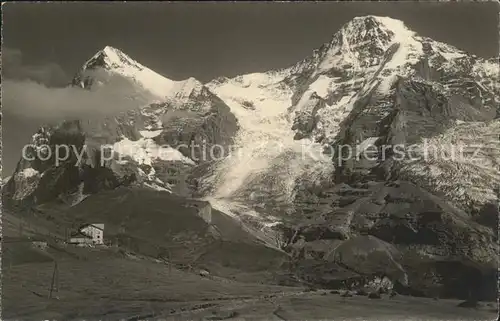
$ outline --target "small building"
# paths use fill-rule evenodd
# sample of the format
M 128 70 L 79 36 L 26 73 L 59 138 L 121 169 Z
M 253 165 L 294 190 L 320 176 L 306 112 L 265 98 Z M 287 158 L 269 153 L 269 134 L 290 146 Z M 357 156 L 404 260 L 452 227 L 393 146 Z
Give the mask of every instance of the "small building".
M 71 235 L 69 243 L 74 244 L 91 244 L 100 245 L 104 244 L 104 234 L 103 236 L 104 228 L 104 224 L 87 224 L 82 226 L 81 226 L 77 232 Z
M 68 243 L 71 244 L 83 246 L 84 245 L 89 245 L 93 244 L 93 241 L 91 237 L 80 232 L 75 232 L 77 233 L 73 233 L 70 238 Z

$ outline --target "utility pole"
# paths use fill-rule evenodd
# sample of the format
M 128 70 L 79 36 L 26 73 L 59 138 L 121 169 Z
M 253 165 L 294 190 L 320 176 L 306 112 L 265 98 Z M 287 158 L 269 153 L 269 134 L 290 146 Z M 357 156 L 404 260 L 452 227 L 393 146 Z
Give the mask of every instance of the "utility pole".
M 51 285 L 49 293 L 49 300 L 50 298 L 51 300 L 53 291 L 58 292 L 59 285 L 58 268 L 57 261 L 54 261 L 54 268 L 52 278 Z
M 169 272 L 169 276 L 171 276 L 172 270 L 172 263 L 170 249 L 167 249 L 168 260 Z
M 24 224 L 21 222 L 19 225 L 19 237 L 22 237 L 23 235 Z

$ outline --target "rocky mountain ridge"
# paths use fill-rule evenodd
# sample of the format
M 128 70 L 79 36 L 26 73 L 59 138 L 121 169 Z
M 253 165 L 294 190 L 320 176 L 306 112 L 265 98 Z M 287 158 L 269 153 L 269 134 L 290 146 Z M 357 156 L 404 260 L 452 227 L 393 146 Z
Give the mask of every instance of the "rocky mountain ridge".
M 90 91 L 95 86 L 106 87 L 113 77 L 122 77 L 133 84 L 138 92 L 146 92 L 154 96 L 150 104 L 101 119 L 82 119 L 68 120 L 59 124 L 43 126 L 33 136 L 32 141 L 26 150 L 26 156 L 21 159 L 12 178 L 7 184 L 4 192 L 8 195 L 7 200 L 16 203 L 31 203 L 38 204 L 59 198 L 67 199 L 74 205 L 89 195 L 103 189 L 114 188 L 123 184 L 141 184 L 155 189 L 189 194 L 188 177 L 192 168 L 209 161 L 212 155 L 203 150 L 215 145 L 227 146 L 231 144 L 232 137 L 238 128 L 238 122 L 224 103 L 197 80 L 190 78 L 184 81 L 173 81 L 158 74 L 135 61 L 117 49 L 107 46 L 86 62 L 73 80 L 73 85 Z M 68 145 L 71 156 L 59 156 L 65 159 L 57 164 L 56 153 L 58 143 Z M 111 155 L 102 156 L 106 152 Z
M 384 17 L 369 16 L 356 18 L 346 24 L 333 36 L 332 40 L 313 52 L 311 56 L 288 68 L 264 73 L 239 76 L 232 79 L 217 79 L 208 84 L 236 113 L 240 111 L 255 114 L 272 109 L 278 116 L 287 117 L 292 123 L 291 127 L 295 140 L 309 139 L 330 150 L 338 150 L 338 146 L 349 145 L 353 147 L 376 140 L 378 145 L 422 144 L 425 139 L 449 132 L 459 122 L 461 127 L 474 126 L 474 122 L 486 122 L 490 132 L 491 144 L 498 144 L 493 132 L 498 122 L 499 90 L 498 85 L 498 65 L 493 59 L 487 60 L 469 54 L 451 46 L 416 34 L 399 21 Z M 379 160 L 371 163 L 370 168 L 388 167 L 392 160 L 386 160 L 383 165 Z M 251 105 L 260 111 L 247 111 L 244 105 Z M 450 195 L 451 200 L 463 197 L 465 193 L 456 191 L 462 195 Z M 489 181 L 496 179 L 496 175 L 485 174 Z M 489 151 L 487 158 L 495 158 L 495 152 Z M 403 163 L 402 167 L 408 172 L 409 164 Z M 394 129 L 404 122 L 405 129 Z M 281 127 L 279 122 L 274 122 L 275 127 Z M 437 187 L 432 192 L 443 192 Z M 491 189 L 487 195 L 494 195 Z

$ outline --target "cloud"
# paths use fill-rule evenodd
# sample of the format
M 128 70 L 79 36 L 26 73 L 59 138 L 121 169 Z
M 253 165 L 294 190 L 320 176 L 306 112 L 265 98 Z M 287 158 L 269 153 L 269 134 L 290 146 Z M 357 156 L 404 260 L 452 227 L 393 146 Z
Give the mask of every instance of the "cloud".
M 2 50 L 2 76 L 7 79 L 24 80 L 30 80 L 41 83 L 51 87 L 56 86 L 62 86 L 68 83 L 70 78 L 60 65 L 50 62 L 44 64 L 28 65 L 23 63 L 23 57 L 22 53 L 19 49 L 4 47 Z
M 153 98 L 150 94 L 140 89 L 129 80 L 119 76 L 107 76 L 106 78 L 100 77 L 101 85 L 97 84 L 90 91 L 77 87 L 69 86 L 61 88 L 52 88 L 30 80 L 20 80 L 4 79 L 2 90 L 3 110 L 8 113 L 31 118 L 37 118 L 49 122 L 71 118 L 83 118 L 113 114 L 143 106 L 150 102 Z
M 154 98 L 151 94 L 143 90 L 128 79 L 115 75 L 110 75 L 105 72 L 93 71 L 86 72 L 85 76 L 96 79 L 90 91 L 76 86 L 55 87 L 56 81 L 62 78 L 54 65 L 48 65 L 32 67 L 23 66 L 20 51 L 11 50 L 2 53 L 3 62 L 2 101 L 3 153 L 2 157 L 4 173 L 8 174 L 12 173 L 20 156 L 20 151 L 24 145 L 30 142 L 31 136 L 41 126 L 45 124 L 51 124 L 70 119 L 94 119 L 114 114 L 144 106 L 151 102 Z M 63 82 L 67 85 L 68 81 Z

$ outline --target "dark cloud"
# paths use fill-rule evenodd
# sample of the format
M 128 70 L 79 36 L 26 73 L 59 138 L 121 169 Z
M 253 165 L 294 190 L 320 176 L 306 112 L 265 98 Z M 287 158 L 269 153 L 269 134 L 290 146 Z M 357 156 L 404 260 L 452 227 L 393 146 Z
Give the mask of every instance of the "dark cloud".
M 51 87 L 58 86 L 65 86 L 70 80 L 70 78 L 60 65 L 50 62 L 35 65 L 23 64 L 23 54 L 19 49 L 4 47 L 2 50 L 2 76 L 7 79 L 26 80 L 30 80 L 44 84 Z
M 20 152 L 23 146 L 30 142 L 32 135 L 41 125 L 55 123 L 67 119 L 83 119 L 98 118 L 147 105 L 154 97 L 140 89 L 129 80 L 118 76 L 111 76 L 101 72 L 86 73 L 106 85 L 97 84 L 90 90 L 86 90 L 79 87 L 68 86 L 64 87 L 50 87 L 42 83 L 33 80 L 9 79 L 4 79 L 2 84 L 3 138 L 3 165 L 4 177 L 11 174 L 20 158 Z
M 102 86 L 97 86 L 92 90 L 85 90 L 79 87 L 70 86 L 54 88 L 29 80 L 4 80 L 2 85 L 3 93 L 2 97 L 3 109 L 6 113 L 40 119 L 46 122 L 52 122 L 67 118 L 92 117 L 99 117 L 106 114 L 113 114 L 142 106 L 151 101 L 152 97 L 144 91 L 138 90 L 136 86 L 124 78 L 116 77 Z

